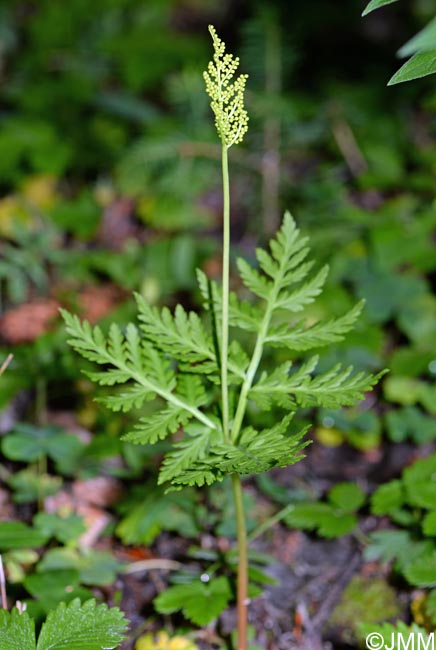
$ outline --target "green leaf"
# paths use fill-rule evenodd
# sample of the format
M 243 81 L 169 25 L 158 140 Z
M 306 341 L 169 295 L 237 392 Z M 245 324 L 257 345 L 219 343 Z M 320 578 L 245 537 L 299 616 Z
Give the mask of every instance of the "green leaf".
M 265 371 L 257 382 L 251 389 L 249 395 L 254 401 L 259 401 L 264 409 L 268 403 L 275 403 L 282 406 L 295 407 L 296 405 L 304 407 L 321 406 L 328 408 L 337 408 L 341 406 L 353 405 L 357 401 L 363 399 L 364 393 L 370 390 L 377 382 L 384 372 L 372 376 L 362 372 L 352 374 L 352 367 L 344 368 L 338 364 L 328 372 L 310 377 L 318 362 L 318 357 L 313 357 L 292 374 L 287 375 L 287 370 L 290 366 L 285 364 L 268 375 Z
M 35 650 L 36 646 L 35 637 L 34 621 L 29 616 L 26 611 L 21 614 L 14 608 L 11 613 L 3 609 L 0 610 L 0 650 Z
M 418 52 L 428 50 L 435 49 L 436 45 L 436 18 L 433 18 L 422 30 L 401 47 L 398 53 L 399 56 L 404 57 L 410 56 Z
M 295 351 L 303 351 L 341 341 L 346 333 L 351 330 L 357 320 L 363 309 L 364 301 L 360 301 L 355 307 L 342 317 L 325 322 L 317 323 L 308 327 L 301 325 L 296 325 L 290 328 L 286 325 L 270 328 L 266 342 L 275 347 L 285 347 Z
M 423 508 L 432 509 L 436 508 L 436 482 L 430 482 L 427 480 L 420 480 L 413 483 L 406 484 L 406 499 L 409 504 Z
M 182 395 L 173 394 L 177 383 L 174 369 L 169 359 L 154 347 L 152 342 L 141 340 L 138 330 L 133 324 L 127 325 L 125 337 L 115 324 L 111 327 L 107 338 L 99 327 L 92 328 L 88 322 L 83 321 L 61 309 L 70 338 L 69 343 L 76 351 L 86 358 L 99 364 L 114 366 L 103 372 L 87 374 L 91 379 L 102 385 L 111 385 L 131 380 L 145 391 L 141 397 L 154 398 L 157 394 L 170 405 L 186 411 L 191 416 L 212 428 L 216 428 L 214 423 L 194 406 L 188 404 Z M 116 410 L 128 409 L 137 404 L 136 398 L 128 390 L 126 401 L 123 406 L 122 395 L 116 395 Z
M 366 7 L 362 14 L 362 16 L 364 16 L 377 9 L 397 1 L 398 0 L 371 0 L 371 1 Z
M 399 647 L 403 646 L 405 649 L 410 646 L 411 650 L 417 647 L 431 647 L 432 641 L 430 642 L 428 634 L 425 629 L 419 626 L 414 623 L 409 626 L 399 619 L 395 624 L 390 623 L 374 624 L 373 622 L 369 623 L 363 623 L 359 625 L 359 635 L 363 639 L 368 637 L 374 640 L 374 645 L 371 647 L 382 648 L 391 647 L 393 640 L 402 639 L 398 643 Z
M 193 583 L 174 586 L 170 587 L 161 593 L 154 601 L 157 611 L 163 614 L 170 614 L 181 609 L 185 617 L 195 624 L 201 626 L 206 625 L 220 615 L 222 611 L 226 608 L 231 598 L 231 591 L 229 583 L 227 579 L 223 577 L 219 577 L 210 581 L 209 583 L 204 583 L 199 580 Z
M 118 647 L 125 635 L 127 624 L 123 614 L 116 608 L 109 609 L 106 605 L 96 606 L 95 600 L 90 600 L 82 605 L 77 598 L 68 605 L 61 603 L 56 610 L 50 613 L 42 627 L 38 640 L 37 650 L 110 650 Z
M 430 50 L 422 51 L 418 52 L 401 67 L 392 77 L 388 83 L 388 85 L 392 85 L 427 76 L 436 72 L 436 49 L 432 49 Z
M 3 550 L 22 548 L 36 547 L 41 546 L 47 542 L 49 536 L 45 532 L 35 528 L 31 528 L 22 522 L 16 522 L 4 521 L 0 523 L 0 549 Z
M 365 494 L 357 484 L 353 483 L 344 482 L 336 484 L 329 492 L 328 498 L 332 505 L 341 510 L 341 512 L 349 514 L 359 510 L 365 501 Z
M 436 536 L 436 512 L 434 511 L 426 514 L 422 522 L 422 528 L 425 536 L 433 537 Z
M 411 562 L 406 565 L 403 570 L 405 576 L 407 580 L 411 585 L 419 587 L 432 587 L 436 586 L 436 552 L 431 555 L 422 557 Z
M 396 559 L 401 567 L 407 565 L 411 559 L 417 558 L 423 556 L 428 556 L 429 552 L 433 549 L 433 543 L 429 541 L 421 542 L 414 541 L 409 531 L 405 530 L 385 530 L 369 533 L 370 543 L 365 550 L 365 559 L 369 561 L 378 560 L 385 562 L 389 562 Z
M 160 440 L 162 440 L 171 434 L 176 432 L 180 427 L 185 425 L 192 416 L 183 409 L 170 404 L 164 409 L 152 415 L 141 418 L 134 426 L 133 430 L 123 435 L 121 439 L 137 444 L 153 444 Z
M 316 503 L 308 503 L 296 504 L 291 512 L 285 516 L 285 523 L 292 528 L 298 528 L 306 530 L 316 530 L 322 536 L 326 538 L 335 538 L 349 533 L 357 525 L 357 519 L 354 515 L 338 513 L 330 504 L 326 503 L 314 502 Z
M 194 312 L 187 313 L 181 305 L 177 305 L 173 316 L 168 308 L 164 307 L 160 313 L 158 309 L 147 304 L 140 295 L 136 295 L 139 313 L 138 317 L 141 322 L 141 328 L 147 338 L 151 341 L 161 350 L 184 364 L 196 364 L 196 372 L 218 373 L 215 351 L 210 337 L 204 328 L 199 316 Z
M 250 427 L 243 430 L 236 446 L 223 444 L 214 446 L 208 459 L 211 468 L 215 467 L 224 474 L 232 474 L 236 472 L 242 474 L 262 473 L 274 467 L 284 467 L 295 463 L 302 459 L 301 450 L 308 445 L 310 441 L 300 442 L 308 430 L 308 426 L 294 435 L 286 435 L 292 418 L 292 414 L 284 417 L 282 421 L 270 429 L 258 431 Z
M 55 608 L 61 602 L 69 602 L 78 597 L 84 600 L 92 598 L 92 593 L 88 590 L 80 586 L 80 576 L 78 572 L 74 570 L 59 570 L 39 572 L 28 575 L 24 578 L 23 584 L 26 589 L 38 602 L 43 611 L 47 613 Z
M 77 437 L 64 431 L 60 428 L 55 426 L 37 427 L 25 424 L 18 424 L 13 431 L 4 438 L 2 444 L 2 450 L 5 456 L 10 459 L 31 462 L 35 461 L 47 456 L 56 461 L 61 461 L 67 455 L 76 455 L 80 453 L 84 446 Z
M 36 527 L 44 534 L 48 537 L 54 537 L 62 543 L 67 544 L 78 539 L 81 534 L 85 532 L 86 528 L 82 516 L 71 514 L 65 517 L 44 512 L 41 512 L 34 516 L 33 522 Z
M 382 515 L 389 514 L 400 508 L 403 504 L 405 499 L 405 495 L 402 482 L 399 480 L 394 480 L 380 486 L 373 494 L 371 498 L 371 512 L 376 515 Z
M 48 550 L 38 565 L 38 571 L 45 572 L 60 570 L 75 570 L 79 572 L 81 582 L 86 585 L 100 585 L 104 586 L 110 584 L 115 580 L 116 574 L 121 568 L 122 565 L 108 552 L 89 550 L 81 552 L 71 548 L 53 548 Z
M 175 485 L 201 485 L 205 483 L 210 484 L 212 468 L 207 468 L 204 474 L 204 479 L 201 483 L 201 476 L 197 473 L 194 481 L 194 473 L 190 472 L 195 469 L 195 464 L 199 461 L 203 460 L 206 456 L 211 436 L 211 430 L 205 427 L 191 425 L 189 428 L 185 428 L 185 436 L 183 441 L 174 445 L 174 451 L 166 455 L 161 468 L 158 481 L 159 485 L 166 482 L 171 482 Z

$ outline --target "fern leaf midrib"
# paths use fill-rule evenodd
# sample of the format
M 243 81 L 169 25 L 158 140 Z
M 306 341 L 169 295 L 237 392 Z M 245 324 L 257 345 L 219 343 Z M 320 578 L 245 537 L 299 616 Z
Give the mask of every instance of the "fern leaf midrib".
M 267 337 L 268 331 L 276 302 L 281 289 L 281 284 L 286 271 L 286 262 L 287 258 L 284 254 L 277 274 L 274 279 L 273 288 L 267 300 L 267 305 L 260 329 L 257 338 L 251 361 L 247 370 L 245 379 L 242 386 L 231 434 L 231 440 L 235 443 L 239 435 L 245 413 L 248 398 L 248 394 L 251 388 L 262 357 L 264 345 Z

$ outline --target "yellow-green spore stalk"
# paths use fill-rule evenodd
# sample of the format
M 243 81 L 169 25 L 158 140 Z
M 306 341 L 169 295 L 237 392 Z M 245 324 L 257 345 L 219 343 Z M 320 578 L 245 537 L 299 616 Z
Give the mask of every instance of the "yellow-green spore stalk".
M 222 293 L 221 339 L 220 344 L 222 426 L 224 441 L 228 444 L 233 441 L 232 428 L 233 423 L 229 421 L 228 367 L 229 331 L 229 286 L 230 264 L 230 193 L 228 159 L 228 149 L 233 145 L 241 142 L 248 128 L 248 115 L 244 107 L 244 92 L 248 75 L 241 74 L 234 80 L 235 73 L 239 65 L 239 58 L 225 52 L 225 44 L 218 36 L 214 27 L 209 25 L 209 30 L 212 37 L 214 50 L 213 60 L 209 62 L 207 71 L 204 72 L 206 90 L 211 99 L 211 107 L 215 115 L 215 123 L 222 145 L 223 211 Z M 237 527 L 238 553 L 237 606 L 238 612 L 238 650 L 247 650 L 248 564 L 247 537 L 240 475 L 234 473 L 232 477 L 232 482 Z
M 229 148 L 234 144 L 241 143 L 248 128 L 248 115 L 244 107 L 244 92 L 248 75 L 242 74 L 233 80 L 236 71 L 239 66 L 239 58 L 225 52 L 225 44 L 218 36 L 214 27 L 209 25 L 209 30 L 213 40 L 214 52 L 213 59 L 208 65 L 208 69 L 204 73 L 207 94 L 211 97 L 211 107 L 215 115 L 215 123 L 220 140 Z

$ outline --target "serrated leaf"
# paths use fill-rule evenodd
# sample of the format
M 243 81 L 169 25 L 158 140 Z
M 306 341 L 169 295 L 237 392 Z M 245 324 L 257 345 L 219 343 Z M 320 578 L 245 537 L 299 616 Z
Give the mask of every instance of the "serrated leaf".
M 371 0 L 362 13 L 362 17 L 377 9 L 389 4 L 391 4 L 397 1 L 398 0 Z
M 424 541 L 414 541 L 409 531 L 405 530 L 385 530 L 373 532 L 369 534 L 370 543 L 365 550 L 365 559 L 369 561 L 376 560 L 381 560 L 384 562 L 389 562 L 396 559 L 400 566 L 404 566 L 408 564 L 412 558 L 417 558 L 423 556 L 428 556 L 429 552 L 433 549 L 433 544 L 430 540 Z
M 0 650 L 35 650 L 35 635 L 34 622 L 25 611 L 21 615 L 15 607 L 11 613 L 4 609 L 0 609 Z
M 241 278 L 245 286 L 254 294 L 260 298 L 267 300 L 272 290 L 272 282 L 268 280 L 260 273 L 252 267 L 242 258 L 238 258 L 237 265 Z
M 436 586 L 436 553 L 431 554 L 433 555 L 423 557 L 412 561 L 405 566 L 403 570 L 405 577 L 410 584 L 417 587 L 432 587 Z
M 123 614 L 116 608 L 109 609 L 105 604 L 97 606 L 94 600 L 88 601 L 82 605 L 77 598 L 68 605 L 61 603 L 56 610 L 50 613 L 42 627 L 39 637 L 36 650 L 110 650 L 118 647 L 125 635 L 127 624 Z
M 371 498 L 371 512 L 376 515 L 382 515 L 389 514 L 399 509 L 404 504 L 405 494 L 402 482 L 399 480 L 393 480 L 380 486 L 373 494 Z
M 121 392 L 107 397 L 96 398 L 96 401 L 103 404 L 108 408 L 115 412 L 128 412 L 134 409 L 140 409 L 145 401 L 152 401 L 155 397 L 155 393 L 151 392 L 146 388 L 140 385 L 134 384 Z M 95 377 L 96 373 L 88 373 L 88 376 L 92 379 Z M 108 373 L 100 373 L 104 376 Z
M 388 83 L 388 85 L 392 85 L 427 76 L 436 72 L 436 48 L 429 50 L 418 52 L 401 67 L 392 77 Z
M 426 514 L 422 522 L 422 528 L 425 536 L 433 537 L 436 536 L 436 512 L 434 511 Z
M 187 313 L 181 305 L 177 305 L 173 316 L 167 307 L 163 308 L 161 312 L 155 307 L 148 305 L 140 295 L 136 296 L 138 305 L 141 328 L 147 337 L 162 350 L 181 362 L 188 364 L 196 364 L 196 370 L 208 373 L 218 373 L 215 351 L 210 337 L 206 331 L 198 315 L 194 312 Z
M 176 386 L 176 376 L 170 361 L 153 347 L 152 341 L 141 341 L 137 328 L 131 324 L 127 326 L 123 344 L 121 340 L 121 334 L 116 327 L 111 328 L 108 342 L 100 328 L 93 328 L 85 321 L 81 320 L 62 309 L 62 314 L 66 323 L 68 333 L 72 337 L 69 342 L 75 350 L 90 360 L 103 365 L 111 365 L 116 368 L 109 368 L 106 373 L 89 373 L 89 377 L 101 384 L 112 384 L 130 380 L 144 389 L 143 398 L 159 395 L 170 405 L 184 410 L 191 416 L 213 429 L 217 427 L 207 416 L 191 405 L 186 403 L 182 397 L 173 393 Z M 138 402 L 129 390 L 124 406 L 119 394 L 114 401 L 116 409 L 127 409 Z
M 122 436 L 123 440 L 136 444 L 154 444 L 158 441 L 164 439 L 175 432 L 189 421 L 191 415 L 185 410 L 177 407 L 169 403 L 167 407 L 149 416 L 140 418 L 138 422 L 135 424 L 133 429 Z
M 192 427 L 185 430 L 185 437 L 182 441 L 174 445 L 174 451 L 166 455 L 159 474 L 158 484 L 174 481 L 177 484 L 194 485 L 196 482 L 190 482 L 189 475 L 190 470 L 195 468 L 195 463 L 205 458 L 210 440 L 211 430 L 205 427 Z
M 287 290 L 281 290 L 275 303 L 275 309 L 281 309 L 289 311 L 293 313 L 301 311 L 306 305 L 313 303 L 314 299 L 321 293 L 329 271 L 328 266 L 324 266 L 311 280 L 308 281 L 298 289 L 291 292 Z
M 363 398 L 365 392 L 370 390 L 384 373 L 372 376 L 362 372 L 352 374 L 352 367 L 345 368 L 337 365 L 327 372 L 313 377 L 311 375 L 318 361 L 318 357 L 313 357 L 297 371 L 288 375 L 287 370 L 288 366 L 284 364 L 270 374 L 263 373 L 257 383 L 251 389 L 249 395 L 254 401 L 259 401 L 264 409 L 269 402 L 293 408 L 297 405 L 302 407 L 323 406 L 327 408 L 336 408 L 343 406 L 352 405 Z
M 328 493 L 328 498 L 332 505 L 339 509 L 344 513 L 352 513 L 360 509 L 365 501 L 365 494 L 361 488 L 355 483 L 343 482 L 335 485 Z
M 160 594 L 154 601 L 157 611 L 164 614 L 169 614 L 179 610 L 192 622 L 197 625 L 206 625 L 217 617 L 227 606 L 231 598 L 231 590 L 228 580 L 223 577 L 211 580 L 209 583 L 204 583 L 199 580 L 193 583 L 174 586 L 170 587 Z
M 304 327 L 304 325 L 296 325 L 290 328 L 286 325 L 276 327 L 269 330 L 266 341 L 275 347 L 286 347 L 294 351 L 305 351 L 313 348 L 320 347 L 343 340 L 345 334 L 352 329 L 360 314 L 364 305 L 364 301 L 362 301 L 342 317 L 324 322 L 317 323 L 309 327 Z
M 215 467 L 225 474 L 231 474 L 235 473 L 246 474 L 262 473 L 274 467 L 284 467 L 295 463 L 303 458 L 300 452 L 308 445 L 310 441 L 302 442 L 303 437 L 307 431 L 308 427 L 291 436 L 285 435 L 292 418 L 292 414 L 286 416 L 272 428 L 258 431 L 250 427 L 243 430 L 241 434 L 237 445 L 220 445 L 212 448 L 210 459 L 211 467 Z

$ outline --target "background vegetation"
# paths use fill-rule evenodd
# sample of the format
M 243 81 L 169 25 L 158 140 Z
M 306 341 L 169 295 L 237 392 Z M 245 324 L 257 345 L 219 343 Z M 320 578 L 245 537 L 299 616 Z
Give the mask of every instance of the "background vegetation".
M 115 320 L 122 326 L 133 313 L 132 289 L 154 304 L 198 306 L 195 267 L 219 279 L 221 218 L 220 157 L 201 73 L 211 55 L 206 25 L 212 21 L 250 75 L 246 103 L 251 119 L 245 145 L 231 154 L 234 252 L 247 257 L 275 231 L 285 208 L 291 209 L 301 230 L 310 235 L 316 259 L 331 266 L 327 288 L 312 317 L 341 315 L 363 296 L 367 304 L 357 331 L 321 357 L 321 371 L 339 360 L 365 370 L 391 369 L 377 390 L 355 409 L 318 410 L 308 461 L 247 483 L 254 558 L 253 595 L 267 594 L 252 603 L 253 642 L 269 648 L 314 647 L 314 638 L 333 641 L 336 647 L 358 647 L 361 637 L 355 621 L 372 624 L 397 617 L 432 631 L 435 624 L 436 536 L 435 442 L 436 438 L 436 211 L 434 195 L 436 104 L 433 77 L 387 89 L 386 82 L 399 66 L 394 52 L 434 16 L 434 2 L 423 0 L 396 3 L 361 20 L 362 2 L 334 2 L 162 0 L 70 0 L 67 11 L 61 0 L 5 0 L 0 8 L 0 360 L 15 354 L 0 383 L 1 429 L 0 549 L 6 566 L 9 600 L 27 600 L 29 611 L 42 619 L 58 601 L 95 596 L 111 604 L 121 604 L 132 623 L 127 649 L 144 633 L 166 629 L 166 634 L 206 648 L 229 638 L 233 627 L 232 608 L 215 624 L 216 617 L 233 599 L 235 557 L 224 538 L 235 536 L 230 494 L 226 483 L 203 494 L 165 495 L 154 487 L 160 454 L 119 441 L 130 424 L 126 414 L 108 414 L 93 401 L 96 393 L 81 373 L 81 364 L 68 348 L 57 310 L 61 306 L 80 313 L 92 322 Z M 259 535 L 261 527 L 284 506 L 280 523 Z M 158 646 L 145 636 L 139 650 Z M 275 422 L 272 410 L 264 426 Z M 378 602 L 367 615 L 367 602 Z M 210 582 L 196 580 L 206 572 Z M 271 356 L 272 367 L 282 359 Z

